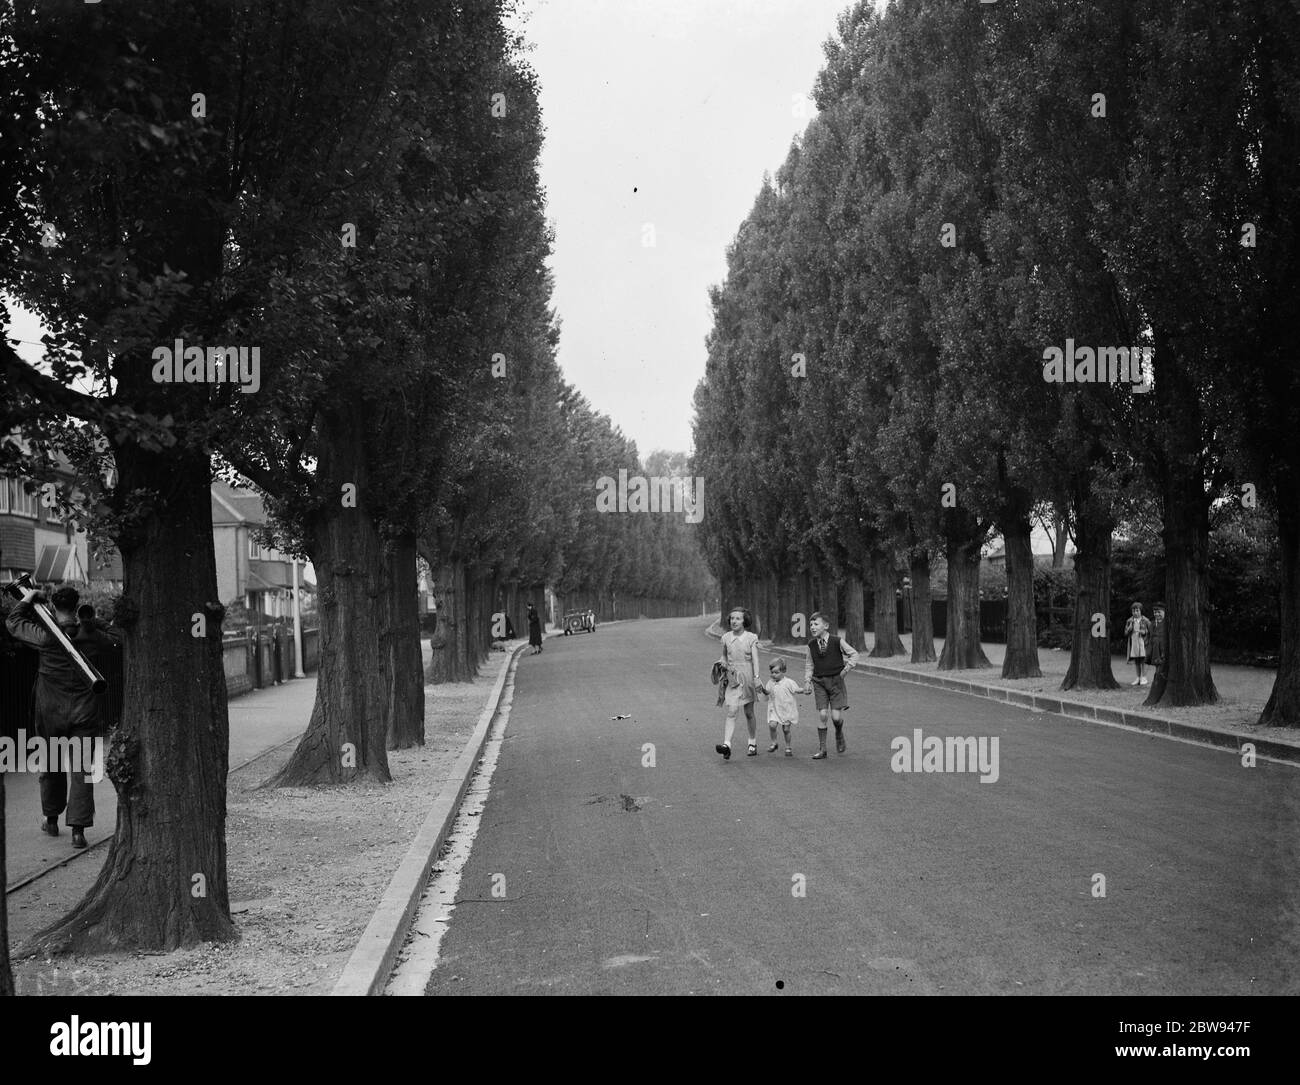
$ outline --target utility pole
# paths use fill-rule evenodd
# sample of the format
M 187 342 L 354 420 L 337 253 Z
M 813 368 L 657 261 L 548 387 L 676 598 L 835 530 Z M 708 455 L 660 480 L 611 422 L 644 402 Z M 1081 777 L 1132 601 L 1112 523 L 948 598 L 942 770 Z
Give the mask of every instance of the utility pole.
M 293 592 L 293 625 L 295 652 L 295 678 L 306 678 L 303 666 L 303 652 L 298 560 L 295 556 L 292 560 Z

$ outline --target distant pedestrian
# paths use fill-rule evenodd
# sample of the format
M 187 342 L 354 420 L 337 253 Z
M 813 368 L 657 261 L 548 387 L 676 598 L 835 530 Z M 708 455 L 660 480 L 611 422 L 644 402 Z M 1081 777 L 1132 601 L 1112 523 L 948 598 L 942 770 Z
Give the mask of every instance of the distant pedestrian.
M 757 735 L 754 715 L 755 683 L 759 671 L 758 636 L 751 631 L 752 615 L 746 608 L 736 608 L 729 615 L 730 630 L 722 635 L 722 655 L 719 661 L 726 667 L 728 684 L 724 700 L 727 711 L 724 726 L 724 740 L 714 748 L 726 759 L 730 759 L 737 714 L 743 708 L 745 715 L 749 738 L 747 756 L 757 756 Z
M 1163 694 L 1163 690 L 1167 680 L 1168 666 L 1168 628 L 1166 620 L 1165 608 L 1163 602 L 1156 602 L 1153 607 L 1153 617 L 1151 630 L 1149 662 L 1152 672 L 1152 690 L 1147 703 L 1152 703 L 1151 699 L 1158 701 Z
M 1128 660 L 1134 664 L 1137 678 L 1130 684 L 1136 686 L 1148 685 L 1148 681 L 1143 673 L 1147 652 L 1147 641 L 1151 631 L 1151 623 L 1143 616 L 1141 603 L 1135 601 L 1131 608 L 1131 615 L 1125 624 L 1124 631 L 1126 639 Z
M 40 773 L 39 784 L 44 819 L 40 830 L 51 836 L 59 835 L 58 816 L 67 810 L 66 824 L 72 829 L 72 846 L 79 849 L 88 846 L 83 831 L 94 824 L 93 784 L 85 771 L 71 772 L 73 765 L 53 764 L 54 739 L 74 739 L 84 748 L 99 735 L 98 705 L 92 688 L 65 649 L 34 614 L 32 601 L 18 604 L 6 618 L 6 628 L 15 639 L 39 650 L 38 674 L 35 689 L 35 730 L 48 747 L 47 764 L 52 771 Z M 88 621 L 78 622 L 79 593 L 70 586 L 58 588 L 51 598 L 56 620 L 67 638 L 92 662 L 100 649 L 120 644 L 121 637 L 92 616 Z
M 819 749 L 812 759 L 825 759 L 828 755 L 826 746 L 828 714 L 835 727 L 837 752 L 842 754 L 847 750 L 843 730 L 843 712 L 849 708 L 844 677 L 856 664 L 858 654 L 852 646 L 837 635 L 830 633 L 830 621 L 823 613 L 815 612 L 810 619 L 812 637 L 807 643 L 808 657 L 806 661 L 804 680 L 805 694 L 811 690 L 815 695 L 820 718 L 818 729 Z
M 791 742 L 792 727 L 798 723 L 798 706 L 796 695 L 804 692 L 798 684 L 786 674 L 787 667 L 784 659 L 776 658 L 769 665 L 770 679 L 758 688 L 768 699 L 768 722 L 770 742 L 767 753 L 773 753 L 778 749 L 776 734 L 778 724 L 785 740 L 785 757 L 793 757 Z
M 529 629 L 529 642 L 532 649 L 531 654 L 539 654 L 543 649 L 543 640 L 540 616 L 531 602 L 527 609 L 527 617 Z

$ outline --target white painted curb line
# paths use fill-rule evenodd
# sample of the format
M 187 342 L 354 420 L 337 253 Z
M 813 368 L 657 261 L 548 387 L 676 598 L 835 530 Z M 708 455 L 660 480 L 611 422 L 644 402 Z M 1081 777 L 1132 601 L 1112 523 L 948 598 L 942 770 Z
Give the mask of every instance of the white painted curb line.
M 507 664 L 501 668 L 484 709 L 469 740 L 387 888 L 331 994 L 335 996 L 365 996 L 382 994 L 417 909 L 434 863 L 441 852 L 466 792 L 497 712 L 508 675 L 515 670 L 519 654 L 528 646 L 525 642 L 515 648 Z

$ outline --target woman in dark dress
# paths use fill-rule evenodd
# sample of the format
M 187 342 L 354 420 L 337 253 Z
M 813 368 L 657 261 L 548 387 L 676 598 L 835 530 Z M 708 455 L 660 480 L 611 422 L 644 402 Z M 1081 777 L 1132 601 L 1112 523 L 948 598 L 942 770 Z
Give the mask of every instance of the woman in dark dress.
M 528 608 L 529 643 L 532 647 L 532 654 L 536 654 L 542 651 L 542 634 L 540 617 L 533 605 L 529 603 Z

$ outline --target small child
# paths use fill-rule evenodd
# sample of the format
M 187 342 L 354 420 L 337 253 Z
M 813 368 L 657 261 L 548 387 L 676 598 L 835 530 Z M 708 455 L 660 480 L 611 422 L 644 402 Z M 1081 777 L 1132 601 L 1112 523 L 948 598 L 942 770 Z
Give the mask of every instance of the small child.
M 798 684 L 786 674 L 787 667 L 783 659 L 776 658 L 769 665 L 770 681 L 759 686 L 759 690 L 768 698 L 768 722 L 770 742 L 767 752 L 772 753 L 778 749 L 776 738 L 777 725 L 780 725 L 785 741 L 785 757 L 792 757 L 791 729 L 798 721 L 798 705 L 794 695 L 804 692 Z
M 1131 684 L 1135 686 L 1143 686 L 1149 684 L 1143 673 L 1147 653 L 1146 644 L 1151 631 L 1151 623 L 1142 615 L 1142 606 L 1140 602 L 1133 602 L 1131 609 L 1131 615 L 1125 624 L 1124 631 L 1127 641 L 1127 654 L 1129 661 L 1134 663 L 1136 671 L 1136 678 Z

